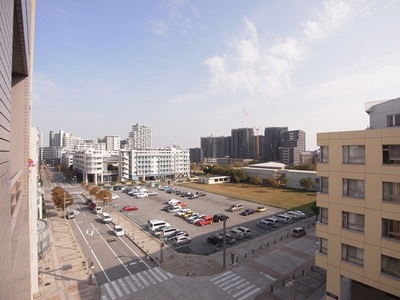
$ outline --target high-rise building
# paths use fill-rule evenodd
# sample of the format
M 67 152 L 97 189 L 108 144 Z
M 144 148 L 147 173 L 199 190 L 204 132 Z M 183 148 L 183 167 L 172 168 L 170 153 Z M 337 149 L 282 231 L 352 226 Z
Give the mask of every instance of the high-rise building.
M 50 131 L 49 134 L 49 146 L 52 147 L 64 147 L 64 138 L 66 133 L 62 130 L 61 130 L 57 133 L 53 132 L 55 131 Z
M 262 156 L 264 161 L 269 162 L 269 161 L 274 162 L 278 162 L 279 160 L 279 148 L 281 147 L 283 136 L 282 138 L 283 132 L 284 132 L 288 131 L 288 127 L 267 127 L 264 131 L 263 155 Z
M 203 162 L 204 158 L 203 149 L 199 148 L 190 148 L 189 150 L 190 158 L 190 162 L 193 163 L 199 163 Z
M 238 129 L 231 129 L 231 158 L 255 159 L 254 155 L 255 153 L 254 149 L 255 149 L 254 128 L 240 128 Z
M 370 128 L 365 130 L 321 133 L 317 133 L 317 143 L 320 148 L 320 161 L 317 165 L 317 173 L 320 178 L 320 191 L 317 195 L 317 205 L 320 209 L 319 218 L 316 228 L 316 233 L 319 238 L 319 250 L 316 254 L 316 265 L 327 270 L 327 299 L 400 299 L 400 98 L 366 104 L 366 111 L 370 116 Z
M 121 137 L 118 135 L 112 135 L 108 136 L 103 137 L 105 138 L 99 139 L 99 142 L 105 143 L 106 145 L 106 150 L 108 151 L 119 150 L 121 145 Z
M 300 164 L 300 153 L 305 151 L 305 140 L 306 142 L 305 132 L 301 130 L 293 130 L 291 131 L 285 131 L 280 134 L 281 138 L 282 136 L 281 144 L 279 148 L 279 160 L 286 165 L 296 165 Z
M 34 153 L 37 145 L 32 145 L 33 141 L 37 142 L 37 136 L 31 137 L 38 134 L 32 130 L 31 119 L 31 95 L 33 48 L 34 42 L 33 37 L 35 4 L 35 0 L 2 0 L 0 16 L 0 74 L 0 117 L 1 121 L 0 140 L 0 240 L 0 264 L 1 268 L 0 277 L 0 299 L 31 299 L 34 293 L 38 292 L 37 228 L 36 224 L 37 220 L 37 153 Z
M 138 124 L 132 126 L 132 130 L 133 131 L 129 132 L 129 136 L 128 141 L 130 150 L 131 149 L 142 149 L 151 148 L 152 146 L 152 131 L 150 126 L 149 126 L 144 125 L 136 123 Z
M 204 157 L 209 158 L 221 158 L 232 155 L 231 154 L 231 144 L 230 146 L 231 137 L 226 137 L 222 136 L 218 137 L 214 137 L 210 136 L 211 137 L 201 137 L 201 141 L 200 142 L 204 155 Z

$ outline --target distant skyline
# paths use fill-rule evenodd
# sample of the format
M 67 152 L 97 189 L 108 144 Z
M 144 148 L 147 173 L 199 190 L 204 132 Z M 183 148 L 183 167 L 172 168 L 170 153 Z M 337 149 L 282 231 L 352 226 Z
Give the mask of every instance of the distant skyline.
M 147 1 L 58 1 L 42 0 L 36 2 L 36 17 L 33 84 L 33 125 L 44 133 L 44 145 L 48 145 L 48 131 L 64 131 L 85 139 L 95 139 L 109 135 L 118 135 L 126 139 L 133 124 L 138 123 L 152 127 L 153 147 L 171 146 L 175 143 L 187 148 L 200 147 L 200 137 L 217 136 L 230 136 L 232 128 L 260 128 L 258 133 L 263 134 L 265 127 L 286 127 L 290 130 L 302 130 L 306 132 L 307 150 L 316 150 L 316 132 L 362 130 L 369 125 L 365 102 L 393 99 L 400 96 L 400 0 L 310 1 L 244 1 L 232 0 L 210 1 L 161 0 Z

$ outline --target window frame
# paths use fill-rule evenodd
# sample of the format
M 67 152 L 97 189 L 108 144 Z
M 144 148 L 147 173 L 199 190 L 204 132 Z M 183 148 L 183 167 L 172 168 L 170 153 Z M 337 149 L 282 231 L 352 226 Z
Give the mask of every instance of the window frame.
M 382 218 L 382 236 L 383 238 L 387 238 L 393 240 L 399 241 L 400 243 L 400 221 L 390 219 Z
M 387 202 L 396 203 L 400 203 L 400 182 L 389 182 L 383 181 L 382 184 L 382 201 Z
M 342 180 L 342 194 L 344 197 L 348 197 L 360 199 L 365 199 L 365 180 L 358 179 L 344 178 Z M 354 185 L 356 185 L 358 189 L 354 189 Z
M 398 278 L 400 278 L 400 259 L 385 255 L 382 254 L 381 257 L 381 273 Z
M 396 165 L 400 164 L 400 145 L 396 144 L 394 145 L 382 145 L 382 164 L 386 165 L 390 165 L 394 164 Z
M 364 232 L 365 228 L 365 216 L 361 214 L 354 213 L 352 212 L 342 211 L 342 228 L 345 229 L 360 232 Z
M 323 163 L 329 163 L 329 146 L 320 146 L 320 162 Z
M 365 265 L 364 264 L 364 249 L 349 245 L 345 244 L 342 244 L 342 260 L 351 263 L 361 266 Z
M 320 216 L 319 221 L 320 219 L 320 223 L 324 224 L 328 224 L 328 219 L 329 221 L 328 214 L 328 208 L 322 207 L 320 207 L 320 214 L 319 214 Z
M 319 253 L 328 255 L 328 239 L 322 238 L 320 238 L 319 241 Z
M 343 146 L 342 147 L 342 153 L 343 163 L 346 164 L 365 164 L 365 145 L 345 145 Z

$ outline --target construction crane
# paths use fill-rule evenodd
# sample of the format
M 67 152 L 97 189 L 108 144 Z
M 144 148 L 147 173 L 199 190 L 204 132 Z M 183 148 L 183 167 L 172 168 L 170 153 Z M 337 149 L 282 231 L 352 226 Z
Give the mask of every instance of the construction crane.
M 256 143 L 255 148 L 256 148 L 255 151 L 257 161 L 259 161 L 260 158 L 259 153 L 259 131 L 260 127 L 256 127 L 254 124 L 252 125 L 256 132 L 255 141 L 255 145 Z M 249 117 L 249 116 L 245 110 L 246 109 L 242 108 L 243 111 L 247 117 L 248 119 Z

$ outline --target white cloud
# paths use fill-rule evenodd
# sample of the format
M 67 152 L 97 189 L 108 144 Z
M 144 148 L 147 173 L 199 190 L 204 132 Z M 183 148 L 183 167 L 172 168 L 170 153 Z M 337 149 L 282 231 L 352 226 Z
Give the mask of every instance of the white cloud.
M 211 82 L 214 93 L 236 93 L 243 91 L 252 95 L 259 94 L 263 96 L 268 95 L 277 95 L 284 89 L 290 89 L 291 85 L 290 78 L 290 73 L 294 70 L 295 66 L 293 63 L 302 59 L 302 46 L 293 38 L 288 38 L 283 42 L 277 44 L 270 48 L 265 47 L 265 42 L 260 40 L 256 27 L 248 18 L 245 18 L 244 25 L 246 32 L 245 36 L 237 40 L 231 52 L 218 56 L 211 57 L 205 61 L 211 73 Z
M 317 13 L 317 21 L 308 21 L 304 23 L 304 32 L 305 36 L 312 40 L 317 39 L 322 39 L 332 34 L 348 21 L 352 17 L 353 11 L 351 7 L 347 1 L 330 0 L 328 1 L 323 1 L 324 13 Z
M 158 20 L 153 20 L 149 22 L 151 32 L 152 31 L 156 34 L 162 36 L 168 36 L 169 29 L 165 22 Z

